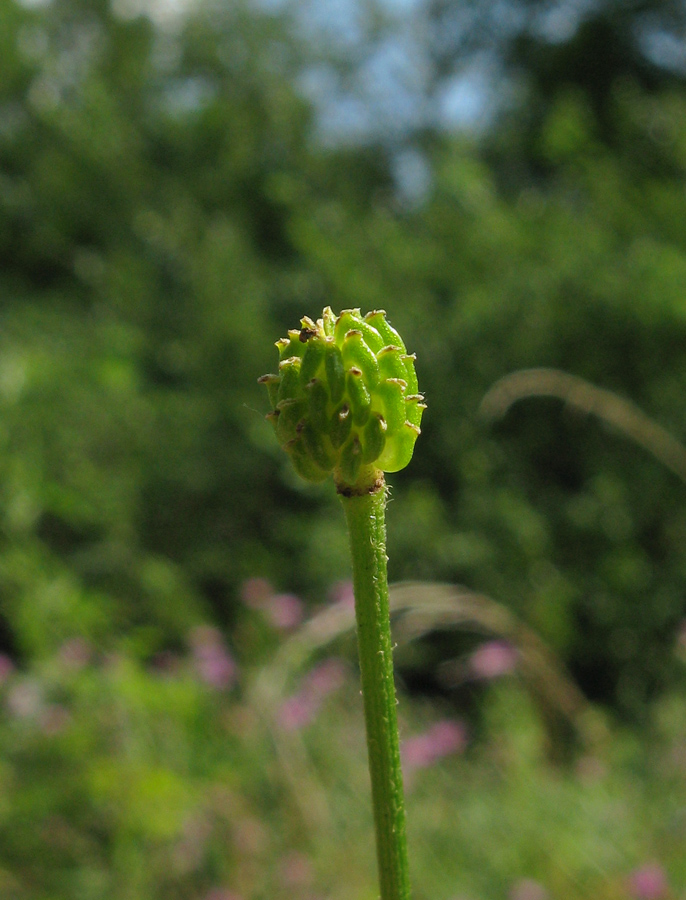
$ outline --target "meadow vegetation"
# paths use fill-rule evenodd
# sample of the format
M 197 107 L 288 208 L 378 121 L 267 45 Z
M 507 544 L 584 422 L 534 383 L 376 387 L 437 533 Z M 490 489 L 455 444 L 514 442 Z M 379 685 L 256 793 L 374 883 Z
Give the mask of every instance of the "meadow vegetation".
M 350 615 L 346 535 L 332 484 L 303 485 L 274 441 L 258 376 L 274 368 L 274 337 L 323 307 L 385 309 L 413 352 L 427 407 L 411 467 L 395 475 L 387 514 L 391 581 L 419 581 L 395 611 L 411 863 L 416 900 L 655 900 L 685 896 L 686 788 L 686 492 L 681 467 L 686 385 L 686 88 L 682 65 L 664 49 L 683 22 L 680 3 L 599 3 L 551 38 L 542 2 L 512 0 L 511 32 L 497 29 L 499 3 L 485 2 L 471 38 L 458 28 L 460 1 L 418 4 L 404 15 L 360 2 L 355 38 L 334 41 L 306 3 L 198 3 L 180 17 L 150 17 L 130 4 L 100 0 L 0 1 L 0 894 L 12 900 L 281 900 L 373 900 L 375 883 L 362 719 Z M 372 81 L 376 54 L 413 34 L 427 66 L 422 115 L 392 126 L 370 106 L 366 129 L 346 132 L 340 96 Z M 502 71 L 495 112 L 477 130 L 461 131 L 432 115 L 455 61 L 477 48 L 497 54 Z M 504 399 L 488 391 L 519 370 L 536 370 L 525 390 Z M 311 99 L 313 78 L 333 95 Z

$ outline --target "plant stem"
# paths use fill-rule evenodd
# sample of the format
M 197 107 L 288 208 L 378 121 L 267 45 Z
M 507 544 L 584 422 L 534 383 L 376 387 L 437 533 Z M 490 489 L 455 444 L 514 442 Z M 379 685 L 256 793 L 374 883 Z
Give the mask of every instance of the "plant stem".
M 374 487 L 358 495 L 339 492 L 343 503 L 350 536 L 359 653 L 367 738 L 381 895 L 381 900 L 408 900 L 410 895 L 405 827 L 405 813 L 393 670 L 388 591 L 385 522 L 386 489 L 381 473 Z

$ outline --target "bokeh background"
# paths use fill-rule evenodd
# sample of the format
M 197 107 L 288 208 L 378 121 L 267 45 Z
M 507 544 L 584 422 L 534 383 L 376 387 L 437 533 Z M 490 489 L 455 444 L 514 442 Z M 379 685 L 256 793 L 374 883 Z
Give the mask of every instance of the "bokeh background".
M 415 900 L 655 900 L 686 897 L 686 448 L 686 82 L 686 4 L 680 0 L 149 0 L 0 0 L 0 898 L 23 900 L 373 900 L 377 895 L 344 527 L 332 484 L 309 487 L 296 478 L 264 418 L 268 401 L 255 379 L 276 366 L 275 339 L 324 307 L 384 309 L 413 352 L 428 406 L 411 467 L 393 477 L 388 519 L 399 690 Z

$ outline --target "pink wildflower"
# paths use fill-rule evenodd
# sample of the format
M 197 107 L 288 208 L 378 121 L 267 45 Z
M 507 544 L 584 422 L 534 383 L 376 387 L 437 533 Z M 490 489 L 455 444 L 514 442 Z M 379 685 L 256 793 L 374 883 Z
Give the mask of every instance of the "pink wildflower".
M 323 661 L 308 673 L 304 680 L 303 690 L 313 698 L 322 699 L 339 689 L 344 684 L 347 670 L 344 662 L 338 658 L 332 657 Z
M 283 702 L 278 713 L 278 721 L 282 728 L 288 731 L 296 730 L 305 726 L 313 720 L 326 697 L 341 687 L 345 680 L 346 670 L 345 664 L 339 659 L 329 657 L 309 672 L 303 679 L 301 689 Z
M 422 734 L 408 738 L 402 743 L 401 754 L 406 772 L 429 767 L 442 758 L 453 753 L 461 752 L 467 744 L 467 734 L 465 726 L 462 722 L 451 720 L 440 720 Z
M 434 752 L 438 758 L 456 752 L 463 750 L 466 745 L 466 730 L 464 725 L 460 722 L 449 720 L 440 720 L 429 730 Z
M 300 624 L 304 615 L 304 604 L 296 595 L 284 593 L 271 596 L 264 605 L 264 611 L 268 619 L 274 627 L 280 630 L 291 630 Z
M 225 689 L 231 686 L 235 681 L 237 673 L 237 667 L 225 644 L 222 636 L 218 629 L 208 626 L 198 626 L 191 631 L 190 640 L 194 665 L 199 677 L 209 685 L 219 689 Z
M 279 630 L 291 630 L 300 624 L 304 615 L 304 605 L 301 599 L 294 594 L 286 593 L 274 593 L 272 586 L 265 578 L 252 578 L 244 582 L 241 590 L 243 602 L 250 608 L 262 612 L 273 627 Z
M 668 887 L 667 879 L 663 868 L 657 863 L 649 863 L 632 872 L 629 881 L 629 888 L 632 896 L 638 900 L 659 900 L 667 895 Z
M 470 657 L 469 666 L 472 675 L 480 679 L 489 680 L 512 672 L 516 666 L 518 658 L 518 652 L 512 645 L 504 641 L 494 640 L 485 643 L 478 647 Z
M 314 718 L 316 714 L 318 705 L 308 698 L 299 693 L 284 700 L 279 709 L 277 716 L 278 722 L 281 728 L 286 731 L 296 731 L 308 725 Z

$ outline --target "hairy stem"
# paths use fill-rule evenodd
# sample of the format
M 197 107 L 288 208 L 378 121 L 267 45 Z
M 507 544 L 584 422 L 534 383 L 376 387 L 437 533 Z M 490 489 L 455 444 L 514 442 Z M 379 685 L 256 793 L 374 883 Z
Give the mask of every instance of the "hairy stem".
M 371 490 L 358 495 L 345 495 L 339 491 L 345 511 L 350 537 L 359 653 L 367 737 L 381 894 L 381 900 L 410 900 L 403 786 L 400 761 L 389 610 L 385 524 L 386 489 L 382 477 Z

